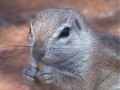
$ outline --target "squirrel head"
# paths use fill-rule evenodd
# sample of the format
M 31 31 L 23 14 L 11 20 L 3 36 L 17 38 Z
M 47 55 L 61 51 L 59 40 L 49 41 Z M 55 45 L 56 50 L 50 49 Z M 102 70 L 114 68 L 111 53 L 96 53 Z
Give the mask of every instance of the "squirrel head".
M 81 52 L 86 50 L 87 50 L 89 43 L 89 37 L 87 27 L 83 18 L 77 11 L 73 9 L 66 8 L 64 9 L 50 9 L 40 12 L 35 19 L 31 21 L 30 26 L 30 35 L 29 33 L 31 44 L 31 50 L 33 58 L 37 61 L 48 65 L 55 64 L 61 62 L 63 62 L 72 58 L 77 54 L 78 54 L 80 51 L 82 56 L 83 53 Z

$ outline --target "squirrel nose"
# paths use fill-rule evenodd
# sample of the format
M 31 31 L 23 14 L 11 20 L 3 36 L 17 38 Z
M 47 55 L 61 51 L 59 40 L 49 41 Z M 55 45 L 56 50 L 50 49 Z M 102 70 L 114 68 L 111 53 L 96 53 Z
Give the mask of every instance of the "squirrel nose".
M 33 47 L 32 48 L 32 55 L 35 60 L 40 61 L 41 61 L 41 58 L 45 56 L 45 51 L 46 49 L 44 44 L 43 43 L 39 44 L 41 43 L 34 43 Z

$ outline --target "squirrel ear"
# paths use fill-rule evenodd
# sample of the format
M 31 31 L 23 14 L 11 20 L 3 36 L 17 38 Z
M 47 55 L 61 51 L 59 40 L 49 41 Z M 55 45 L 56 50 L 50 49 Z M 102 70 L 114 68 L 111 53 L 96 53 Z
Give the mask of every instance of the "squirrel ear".
M 76 26 L 80 29 L 78 30 L 81 30 L 81 26 L 78 20 L 76 18 L 75 22 Z

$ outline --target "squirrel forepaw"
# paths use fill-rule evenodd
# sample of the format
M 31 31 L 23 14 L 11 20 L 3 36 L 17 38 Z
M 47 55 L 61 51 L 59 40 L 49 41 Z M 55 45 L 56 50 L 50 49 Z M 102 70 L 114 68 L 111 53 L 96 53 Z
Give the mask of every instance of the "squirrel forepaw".
M 33 67 L 26 67 L 28 68 L 24 68 L 23 73 L 23 77 L 27 83 L 32 84 L 33 84 L 37 81 L 36 76 L 37 71 L 38 72 L 37 68 Z
M 49 66 L 45 66 L 41 69 L 40 70 L 37 74 L 36 76 L 39 80 L 41 83 L 49 84 L 53 84 L 56 83 L 56 78 L 53 67 Z

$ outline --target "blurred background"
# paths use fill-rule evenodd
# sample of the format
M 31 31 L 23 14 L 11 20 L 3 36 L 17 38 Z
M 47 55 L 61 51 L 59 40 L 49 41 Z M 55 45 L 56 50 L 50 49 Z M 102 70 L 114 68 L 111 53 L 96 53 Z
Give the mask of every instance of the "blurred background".
M 100 28 L 100 30 L 106 33 L 109 33 L 116 36 L 120 36 L 120 28 L 119 24 L 120 14 L 119 0 L 0 0 L 0 90 L 30 90 L 30 87 L 26 84 L 22 78 L 22 72 L 23 68 L 29 65 L 30 60 L 30 56 L 28 44 L 28 40 L 27 40 L 29 29 L 28 25 L 30 20 L 35 17 L 36 14 L 42 10 L 50 8 L 63 7 L 75 8 L 81 11 L 91 24 L 93 23 L 96 27 Z

